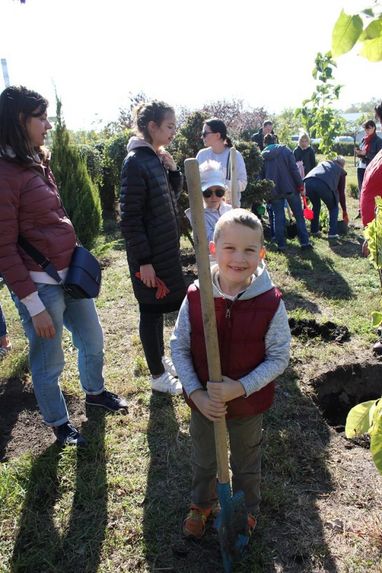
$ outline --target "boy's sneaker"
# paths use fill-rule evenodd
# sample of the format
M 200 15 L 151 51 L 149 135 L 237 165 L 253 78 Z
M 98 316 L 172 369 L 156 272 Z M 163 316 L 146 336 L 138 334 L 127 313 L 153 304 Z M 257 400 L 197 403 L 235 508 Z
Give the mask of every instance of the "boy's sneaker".
M 309 243 L 301 245 L 301 250 L 313 250 L 313 246 L 312 243 Z
M 86 440 L 79 432 L 70 422 L 67 422 L 57 427 L 53 427 L 53 431 L 56 437 L 58 443 L 63 446 L 68 445 L 78 446 L 82 446 L 86 445 Z
M 336 240 L 340 238 L 341 237 L 337 234 L 329 234 L 328 237 L 328 239 L 332 240 Z
M 212 513 L 212 508 L 201 508 L 195 505 L 191 505 L 190 511 L 183 522 L 182 531 L 184 536 L 188 538 L 200 539 L 204 535 L 206 528 L 206 523 L 208 519 Z
M 111 392 L 105 390 L 100 394 L 96 395 L 92 395 L 86 394 L 86 404 L 92 406 L 96 406 L 101 407 L 113 412 L 116 412 L 120 410 L 128 410 L 128 405 L 126 400 Z
M 176 377 L 178 376 L 176 370 L 175 366 L 170 358 L 163 356 L 162 359 L 162 363 L 165 369 L 171 376 Z
M 252 514 L 248 513 L 248 527 L 249 535 L 250 537 L 253 533 L 257 525 L 257 520 Z
M 182 394 L 182 386 L 178 379 L 173 377 L 169 372 L 165 371 L 163 374 L 158 377 L 152 377 L 151 382 L 151 387 L 153 391 L 168 393 L 172 395 L 177 395 Z

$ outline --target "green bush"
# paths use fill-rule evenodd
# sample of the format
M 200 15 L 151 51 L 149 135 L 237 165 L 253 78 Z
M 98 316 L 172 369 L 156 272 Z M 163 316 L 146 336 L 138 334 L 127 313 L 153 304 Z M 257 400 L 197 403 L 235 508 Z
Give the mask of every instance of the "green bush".
M 69 134 L 61 117 L 61 102 L 57 99 L 57 122 L 53 137 L 52 160 L 52 167 L 63 204 L 75 228 L 78 237 L 82 244 L 89 248 L 92 247 L 101 227 L 101 207 L 96 185 L 92 181 L 86 167 L 85 160 L 81 157 L 77 146 L 71 144 Z
M 104 212 L 115 213 L 116 209 L 116 205 L 119 199 L 120 189 L 120 180 L 122 165 L 127 153 L 126 147 L 129 140 L 133 134 L 132 130 L 125 130 L 114 135 L 106 141 L 104 149 L 103 180 L 103 185 L 101 189 L 101 199 Z

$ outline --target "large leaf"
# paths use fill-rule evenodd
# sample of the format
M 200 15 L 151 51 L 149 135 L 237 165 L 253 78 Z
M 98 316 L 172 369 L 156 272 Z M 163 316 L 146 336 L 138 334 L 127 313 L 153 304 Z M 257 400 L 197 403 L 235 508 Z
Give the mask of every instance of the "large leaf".
M 359 15 L 349 16 L 342 10 L 339 17 L 334 26 L 332 33 L 332 55 L 336 57 L 346 53 L 351 50 L 361 35 L 363 28 L 363 23 L 361 18 Z
M 382 18 L 378 18 L 378 19 L 371 22 L 365 29 L 360 36 L 359 40 L 362 41 L 379 38 L 382 34 Z
M 374 39 L 364 41 L 362 49 L 360 54 L 372 62 L 382 61 L 382 35 Z
M 382 400 L 380 400 L 376 407 L 374 411 L 373 420 L 373 424 L 371 434 L 371 442 L 370 447 L 373 459 L 374 462 L 380 474 L 382 474 Z
M 372 313 L 372 326 L 374 327 L 378 327 L 382 322 L 382 312 L 378 312 L 376 311 Z
M 372 407 L 376 403 L 375 399 L 367 402 L 361 403 L 354 407 L 350 410 L 347 416 L 345 428 L 345 434 L 347 438 L 352 438 L 369 432 L 370 427 L 369 412 Z

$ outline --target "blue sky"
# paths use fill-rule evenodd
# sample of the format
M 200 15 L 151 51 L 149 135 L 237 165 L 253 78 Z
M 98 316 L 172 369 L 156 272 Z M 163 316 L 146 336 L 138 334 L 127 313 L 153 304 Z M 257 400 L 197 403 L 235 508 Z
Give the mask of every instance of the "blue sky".
M 118 109 L 126 103 L 129 93 L 145 92 L 148 96 L 166 100 L 173 105 L 194 108 L 213 100 L 239 98 L 251 107 L 264 106 L 269 112 L 276 113 L 287 107 L 296 107 L 313 92 L 314 84 L 311 74 L 316 53 L 329 50 L 332 27 L 342 8 L 351 13 L 368 3 L 350 0 L 334 0 L 319 3 L 315 0 L 269 0 L 265 2 L 242 0 L 195 0 L 191 3 L 173 0 L 110 0 L 103 2 L 88 0 L 28 0 L 21 6 L 17 0 L 0 0 L 0 58 L 7 58 L 11 83 L 23 84 L 42 93 L 53 103 L 50 112 L 54 114 L 54 88 L 58 91 L 63 103 L 63 112 L 68 126 L 73 129 L 86 128 L 118 118 Z M 382 63 L 369 63 L 354 52 L 338 59 L 336 78 L 344 86 L 339 104 L 345 108 L 352 103 L 382 97 L 381 79 Z M 0 90 L 5 86 L 0 73 Z

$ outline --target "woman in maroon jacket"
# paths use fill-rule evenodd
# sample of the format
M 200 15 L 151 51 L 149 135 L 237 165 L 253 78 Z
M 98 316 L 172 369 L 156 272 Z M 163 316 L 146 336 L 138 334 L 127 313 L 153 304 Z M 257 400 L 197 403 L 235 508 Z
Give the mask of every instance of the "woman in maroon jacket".
M 61 278 L 65 280 L 76 243 L 76 234 L 62 204 L 53 175 L 49 167 L 47 154 L 43 147 L 45 137 L 51 126 L 47 116 L 48 103 L 41 95 L 24 87 L 11 86 L 5 89 L 0 96 L 0 227 L 0 272 L 12 292 L 29 344 L 29 354 L 34 390 L 45 423 L 53 428 L 57 441 L 61 444 L 83 445 L 85 440 L 69 420 L 66 404 L 58 382 L 64 366 L 64 357 L 62 347 L 63 325 L 71 332 L 74 344 L 78 350 L 78 363 L 81 386 L 86 394 L 86 403 L 116 411 L 127 407 L 127 402 L 104 389 L 103 370 L 103 336 L 93 299 L 72 299 L 18 244 L 18 236 L 23 237 L 53 263 Z

